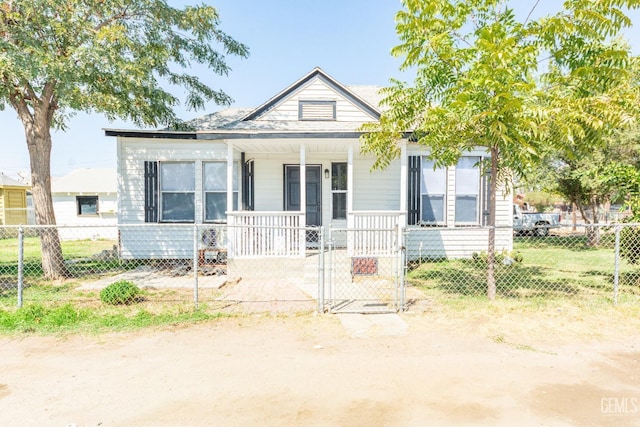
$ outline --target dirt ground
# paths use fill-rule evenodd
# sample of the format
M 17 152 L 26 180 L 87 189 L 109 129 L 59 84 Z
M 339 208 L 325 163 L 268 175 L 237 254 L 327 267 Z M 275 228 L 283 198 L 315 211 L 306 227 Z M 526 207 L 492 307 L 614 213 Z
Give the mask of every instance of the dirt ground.
M 385 329 L 384 323 L 369 320 L 382 318 L 350 315 L 368 327 L 354 332 L 345 315 L 256 315 L 235 317 L 194 325 L 94 336 L 0 338 L 0 426 L 423 426 L 427 425 L 554 426 L 640 426 L 640 331 L 637 320 L 587 318 L 582 312 L 513 313 L 497 310 L 490 315 L 456 313 L 434 307 L 398 315 L 393 322 L 407 328 Z

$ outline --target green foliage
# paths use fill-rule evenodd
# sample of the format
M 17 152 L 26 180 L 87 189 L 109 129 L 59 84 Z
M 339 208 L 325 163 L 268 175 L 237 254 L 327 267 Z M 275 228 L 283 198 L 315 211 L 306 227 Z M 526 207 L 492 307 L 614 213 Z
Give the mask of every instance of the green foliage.
M 170 124 L 177 122 L 172 109 L 179 101 L 165 88 L 177 85 L 186 91 L 186 106 L 195 109 L 202 108 L 207 100 L 227 105 L 232 99 L 221 90 L 214 90 L 198 77 L 187 72 L 196 64 L 201 64 L 217 75 L 225 75 L 230 71 L 225 55 L 248 56 L 248 48 L 221 31 L 218 12 L 213 6 L 187 6 L 183 9 L 171 7 L 163 0 L 150 2 L 146 0 L 72 2 L 60 0 L 13 0 L 0 6 L 0 104 L 8 103 L 18 109 L 23 106 L 35 109 L 42 102 L 53 103 L 57 125 L 63 126 L 65 115 L 73 110 L 102 112 L 112 119 L 118 118 L 129 119 L 140 125 Z
M 383 92 L 385 109 L 379 123 L 363 125 L 362 150 L 378 157 L 373 167 L 384 167 L 399 154 L 403 136 L 425 146 L 438 166 L 452 166 L 464 152 L 483 147 L 491 160 L 491 200 L 496 200 L 499 181 L 509 189 L 513 175 L 521 176 L 538 164 L 552 148 L 575 156 L 593 150 L 605 135 L 632 122 L 639 103 L 634 71 L 638 62 L 617 38 L 621 30 L 632 24 L 625 14 L 626 10 L 640 7 L 638 0 L 612 0 L 598 1 L 568 0 L 563 3 L 564 10 L 552 16 L 536 20 L 517 21 L 511 2 L 500 0 L 439 0 L 435 1 L 403 0 L 403 9 L 396 14 L 396 29 L 401 43 L 391 53 L 404 58 L 400 68 L 416 70 L 413 85 L 395 81 Z M 492 299 L 495 294 L 494 266 L 490 262 L 487 268 L 487 295 Z M 488 251 L 494 253 L 495 234 L 493 226 L 488 233 Z M 489 225 L 495 226 L 495 203 L 490 203 Z M 547 71 L 540 73 L 539 62 L 542 57 L 549 57 Z
M 625 199 L 625 204 L 630 207 L 632 214 L 630 220 L 636 222 L 640 221 L 640 171 L 636 165 L 622 163 L 621 161 L 609 163 L 603 172 L 603 179 L 615 189 L 614 197 Z
M 512 251 L 504 251 L 495 253 L 494 257 L 496 263 L 501 264 L 508 266 L 512 265 L 516 263 L 522 263 L 524 258 L 522 253 L 516 250 Z M 482 252 L 473 252 L 471 260 L 477 265 L 482 266 L 486 266 L 488 262 L 488 253 L 484 251 Z
M 12 0 L 0 3 L 0 111 L 7 105 L 14 109 L 23 125 L 32 168 L 32 184 L 38 225 L 56 224 L 50 188 L 51 127 L 64 129 L 67 119 L 77 111 L 103 113 L 109 120 L 120 119 L 130 120 L 140 126 L 170 126 L 184 128 L 177 119 L 174 109 L 180 102 L 168 89 L 183 89 L 188 109 L 200 109 L 209 101 L 228 105 L 232 100 L 224 91 L 213 89 L 208 82 L 191 73 L 199 64 L 207 68 L 207 75 L 225 76 L 230 70 L 225 55 L 248 56 L 248 48 L 219 29 L 220 20 L 215 8 L 207 5 L 189 6 L 180 9 L 169 6 L 166 0 L 89 0 L 79 1 L 57 0 Z M 50 279 L 64 279 L 70 275 L 62 259 L 59 237 L 56 230 L 47 230 L 40 235 L 43 239 L 42 264 L 45 276 Z
M 66 304 L 59 306 L 50 306 L 39 304 L 28 304 L 21 308 L 15 309 L 0 309 L 0 333 L 10 334 L 21 333 L 40 333 L 44 334 L 66 332 L 105 332 L 117 330 L 127 330 L 136 329 L 159 325 L 174 325 L 178 323 L 191 323 L 215 319 L 230 316 L 219 312 L 209 313 L 202 310 L 166 310 L 159 313 L 152 313 L 143 309 L 128 313 L 129 307 L 120 307 L 117 312 L 100 310 L 95 308 L 78 307 L 71 304 Z
M 536 211 L 543 212 L 553 208 L 555 204 L 562 202 L 562 198 L 558 195 L 543 191 L 531 191 L 526 193 L 525 202 L 534 207 Z
M 77 327 L 80 324 L 89 320 L 93 315 L 90 309 L 74 307 L 72 304 L 65 304 L 61 306 L 53 307 L 47 307 L 40 304 L 30 304 L 16 310 L 15 312 L 0 310 L 0 330 L 7 331 L 32 332 L 38 330 L 48 330 L 48 331 L 65 329 Z
M 109 285 L 100 291 L 100 298 L 103 303 L 114 305 L 123 304 L 131 304 L 137 301 L 142 291 L 132 282 L 124 280 L 120 280 Z
M 620 233 L 620 256 L 625 259 L 630 263 L 634 265 L 640 263 L 640 228 L 634 226 L 632 227 L 624 227 Z

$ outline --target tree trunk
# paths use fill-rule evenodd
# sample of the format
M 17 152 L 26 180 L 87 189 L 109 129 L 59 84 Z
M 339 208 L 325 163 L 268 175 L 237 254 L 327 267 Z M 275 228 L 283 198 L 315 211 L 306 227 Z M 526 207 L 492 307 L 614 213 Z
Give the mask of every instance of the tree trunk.
M 53 226 L 41 228 L 39 233 L 40 237 L 42 257 L 42 266 L 45 278 L 50 280 L 66 278 L 70 275 L 64 261 L 58 231 L 55 227 L 56 223 L 51 193 L 50 159 L 52 146 L 50 128 L 51 123 L 42 115 L 37 112 L 33 115 L 33 119 L 29 124 L 23 121 L 30 159 L 30 163 L 32 182 L 32 191 L 34 203 L 36 224 L 40 226 Z
M 587 245 L 590 247 L 595 247 L 599 246 L 600 242 L 600 231 L 598 226 L 599 222 L 598 213 L 598 208 L 599 204 L 596 198 L 592 198 L 590 207 L 592 212 L 593 222 L 592 220 L 593 227 L 587 227 L 586 231 L 587 237 Z
M 497 147 L 491 147 L 491 163 L 489 201 L 489 223 L 487 261 L 487 295 L 489 300 L 494 300 L 496 296 L 495 258 L 496 220 L 497 170 L 499 152 Z

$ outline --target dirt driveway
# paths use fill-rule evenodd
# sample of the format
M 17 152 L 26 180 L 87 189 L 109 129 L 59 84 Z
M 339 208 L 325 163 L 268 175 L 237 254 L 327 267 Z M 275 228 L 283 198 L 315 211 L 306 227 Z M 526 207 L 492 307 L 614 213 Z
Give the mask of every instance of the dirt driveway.
M 0 426 L 412 426 L 441 425 L 542 426 L 640 426 L 640 334 L 637 323 L 595 333 L 577 333 L 575 322 L 586 322 L 578 316 L 550 319 L 548 313 L 529 315 L 506 313 L 494 318 L 467 316 L 453 317 L 437 310 L 399 316 L 407 328 L 391 335 L 375 327 L 355 334 L 349 331 L 336 315 L 244 316 L 184 327 L 97 336 L 0 338 Z

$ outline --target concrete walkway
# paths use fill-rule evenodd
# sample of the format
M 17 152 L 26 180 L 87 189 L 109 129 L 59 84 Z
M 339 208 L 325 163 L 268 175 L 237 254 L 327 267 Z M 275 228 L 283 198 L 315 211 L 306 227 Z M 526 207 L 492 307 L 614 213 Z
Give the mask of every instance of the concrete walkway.
M 198 287 L 204 289 L 208 288 L 219 289 L 222 294 L 217 300 L 232 303 L 242 312 L 251 313 L 263 312 L 278 313 L 291 313 L 317 310 L 318 287 L 309 280 L 253 279 L 232 278 L 224 276 L 198 276 Z M 342 313 L 336 314 L 348 335 L 353 338 L 363 338 L 383 336 L 400 336 L 406 334 L 408 326 L 399 315 L 392 313 L 375 314 Z M 86 290 L 101 289 L 119 280 L 128 280 L 145 289 L 190 288 L 194 287 L 194 277 L 189 274 L 174 276 L 149 268 L 143 267 L 82 285 L 77 289 Z

